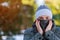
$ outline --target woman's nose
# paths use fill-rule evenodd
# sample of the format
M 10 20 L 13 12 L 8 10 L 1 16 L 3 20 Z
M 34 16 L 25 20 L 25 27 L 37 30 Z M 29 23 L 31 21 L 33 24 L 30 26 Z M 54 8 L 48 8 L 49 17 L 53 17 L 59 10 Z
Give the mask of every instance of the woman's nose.
M 43 20 L 47 20 L 44 16 Z

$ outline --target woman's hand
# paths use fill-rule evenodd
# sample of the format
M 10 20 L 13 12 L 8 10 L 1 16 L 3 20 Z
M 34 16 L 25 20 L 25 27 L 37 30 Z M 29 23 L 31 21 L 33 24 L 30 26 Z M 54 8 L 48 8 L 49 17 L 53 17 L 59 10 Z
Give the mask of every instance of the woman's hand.
M 36 25 L 37 29 L 40 34 L 43 34 L 43 31 L 40 25 L 40 21 L 36 20 Z
M 48 25 L 46 29 L 45 30 L 46 33 L 48 31 L 51 30 L 52 26 L 52 20 L 50 20 Z

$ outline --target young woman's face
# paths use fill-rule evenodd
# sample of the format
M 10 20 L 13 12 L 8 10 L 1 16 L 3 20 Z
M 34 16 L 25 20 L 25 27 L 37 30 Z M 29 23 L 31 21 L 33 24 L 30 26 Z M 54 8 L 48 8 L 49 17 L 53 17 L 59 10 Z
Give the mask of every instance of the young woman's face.
M 48 26 L 50 18 L 49 16 L 43 16 L 45 15 L 38 17 L 38 21 L 40 21 L 40 25 L 42 29 L 46 29 L 47 25 Z
M 37 19 L 42 20 L 50 20 L 50 17 L 48 16 L 42 15 L 44 16 L 41 16 Z

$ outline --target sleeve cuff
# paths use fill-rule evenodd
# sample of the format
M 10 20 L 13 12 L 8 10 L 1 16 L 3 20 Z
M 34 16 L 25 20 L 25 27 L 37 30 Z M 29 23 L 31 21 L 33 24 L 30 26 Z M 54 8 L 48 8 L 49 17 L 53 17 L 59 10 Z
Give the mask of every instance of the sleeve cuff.
M 45 38 L 50 39 L 54 39 L 52 40 L 56 39 L 54 37 L 54 33 L 51 31 L 47 31 L 45 34 Z
M 41 34 L 39 33 L 38 32 L 35 36 L 35 40 L 36 39 L 42 40 L 43 38 Z

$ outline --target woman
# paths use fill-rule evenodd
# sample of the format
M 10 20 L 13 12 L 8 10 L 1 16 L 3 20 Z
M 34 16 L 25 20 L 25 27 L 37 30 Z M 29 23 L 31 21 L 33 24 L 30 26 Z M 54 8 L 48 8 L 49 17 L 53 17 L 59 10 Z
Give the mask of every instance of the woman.
M 41 5 L 37 10 L 35 15 L 36 17 L 36 19 L 32 26 L 32 28 L 27 29 L 24 34 L 24 40 L 60 40 L 60 28 L 55 26 L 54 21 L 52 18 L 52 13 L 50 9 L 46 6 L 45 5 Z

